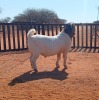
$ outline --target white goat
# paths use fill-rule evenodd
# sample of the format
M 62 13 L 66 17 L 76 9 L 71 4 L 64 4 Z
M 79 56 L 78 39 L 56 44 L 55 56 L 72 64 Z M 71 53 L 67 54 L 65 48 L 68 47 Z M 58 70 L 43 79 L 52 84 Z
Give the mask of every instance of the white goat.
M 66 63 L 67 57 L 67 53 L 68 53 L 71 46 L 71 43 L 72 39 L 70 39 L 74 36 L 75 28 L 74 24 L 67 24 L 63 31 L 61 31 L 58 35 L 54 36 L 37 35 L 34 35 L 34 33 L 36 33 L 35 29 L 31 29 L 28 33 L 27 35 L 28 41 L 28 48 L 31 54 L 30 59 L 31 65 L 36 73 L 38 71 L 36 63 L 36 61 L 40 54 L 44 56 L 44 57 L 51 56 L 57 54 L 57 57 L 56 66 L 59 67 L 59 62 L 61 55 L 62 52 L 63 54 L 64 63 L 63 64 L 65 68 L 67 68 Z

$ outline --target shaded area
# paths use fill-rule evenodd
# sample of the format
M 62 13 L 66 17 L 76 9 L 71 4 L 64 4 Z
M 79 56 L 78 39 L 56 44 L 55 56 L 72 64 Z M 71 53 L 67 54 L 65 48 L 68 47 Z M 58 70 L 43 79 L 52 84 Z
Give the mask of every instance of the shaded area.
M 68 73 L 67 74 L 65 70 L 67 70 L 65 68 L 61 71 L 58 70 L 58 67 L 57 67 L 52 71 L 47 71 L 35 73 L 36 72 L 31 73 L 33 72 L 29 71 L 13 79 L 8 85 L 12 86 L 18 83 L 24 83 L 30 81 L 37 80 L 41 79 L 48 78 L 59 80 L 61 81 L 67 79 Z
M 96 48 L 71 48 L 70 52 L 81 52 L 94 53 L 99 53 L 99 48 L 94 49 Z

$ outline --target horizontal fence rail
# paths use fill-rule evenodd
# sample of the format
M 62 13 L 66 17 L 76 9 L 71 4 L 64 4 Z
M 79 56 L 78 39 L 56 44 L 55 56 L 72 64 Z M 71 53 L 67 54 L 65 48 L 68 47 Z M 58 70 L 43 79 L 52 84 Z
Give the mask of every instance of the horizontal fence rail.
M 35 28 L 38 34 L 46 35 L 51 36 L 57 35 L 59 32 L 63 30 L 66 24 L 43 24 L 27 23 L 0 23 L 0 52 L 10 51 L 14 51 L 23 50 L 27 49 L 27 34 L 29 29 L 34 28 Z M 72 47 L 75 48 L 95 48 L 93 49 L 99 48 L 99 24 L 75 24 L 75 30 L 76 28 L 75 33 L 76 33 L 75 36 L 72 41 Z

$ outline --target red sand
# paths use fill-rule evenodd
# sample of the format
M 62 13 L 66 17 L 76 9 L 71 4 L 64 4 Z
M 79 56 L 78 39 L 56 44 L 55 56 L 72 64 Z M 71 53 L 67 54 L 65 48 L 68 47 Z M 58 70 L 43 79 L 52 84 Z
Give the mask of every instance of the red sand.
M 95 53 L 77 52 L 70 52 L 68 55 L 68 59 L 67 63 L 68 69 L 64 70 L 63 65 L 63 59 L 61 59 L 60 63 L 60 67 L 59 69 L 55 68 L 55 66 L 56 56 L 45 58 L 41 56 L 39 58 L 37 61 L 38 67 L 39 72 L 37 73 L 30 72 L 31 70 L 30 62 L 29 60 L 29 56 L 30 56 L 28 52 L 19 52 L 17 53 L 1 53 L 0 56 L 0 100 L 99 100 L 99 53 Z

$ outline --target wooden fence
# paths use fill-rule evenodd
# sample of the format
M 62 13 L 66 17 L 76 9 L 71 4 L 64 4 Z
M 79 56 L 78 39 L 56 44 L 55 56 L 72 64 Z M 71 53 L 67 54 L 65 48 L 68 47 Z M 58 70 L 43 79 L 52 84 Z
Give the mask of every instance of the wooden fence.
M 0 52 L 10 51 L 14 51 L 23 50 L 27 49 L 27 33 L 29 29 L 34 28 L 36 29 L 38 34 L 46 35 L 51 36 L 57 35 L 58 33 L 64 29 L 65 24 L 43 24 L 27 23 L 0 23 Z M 96 49 L 97 47 L 99 50 L 99 24 L 75 24 L 75 28 L 76 30 L 75 32 L 76 34 L 72 41 L 72 47 L 75 48 L 92 48 Z

